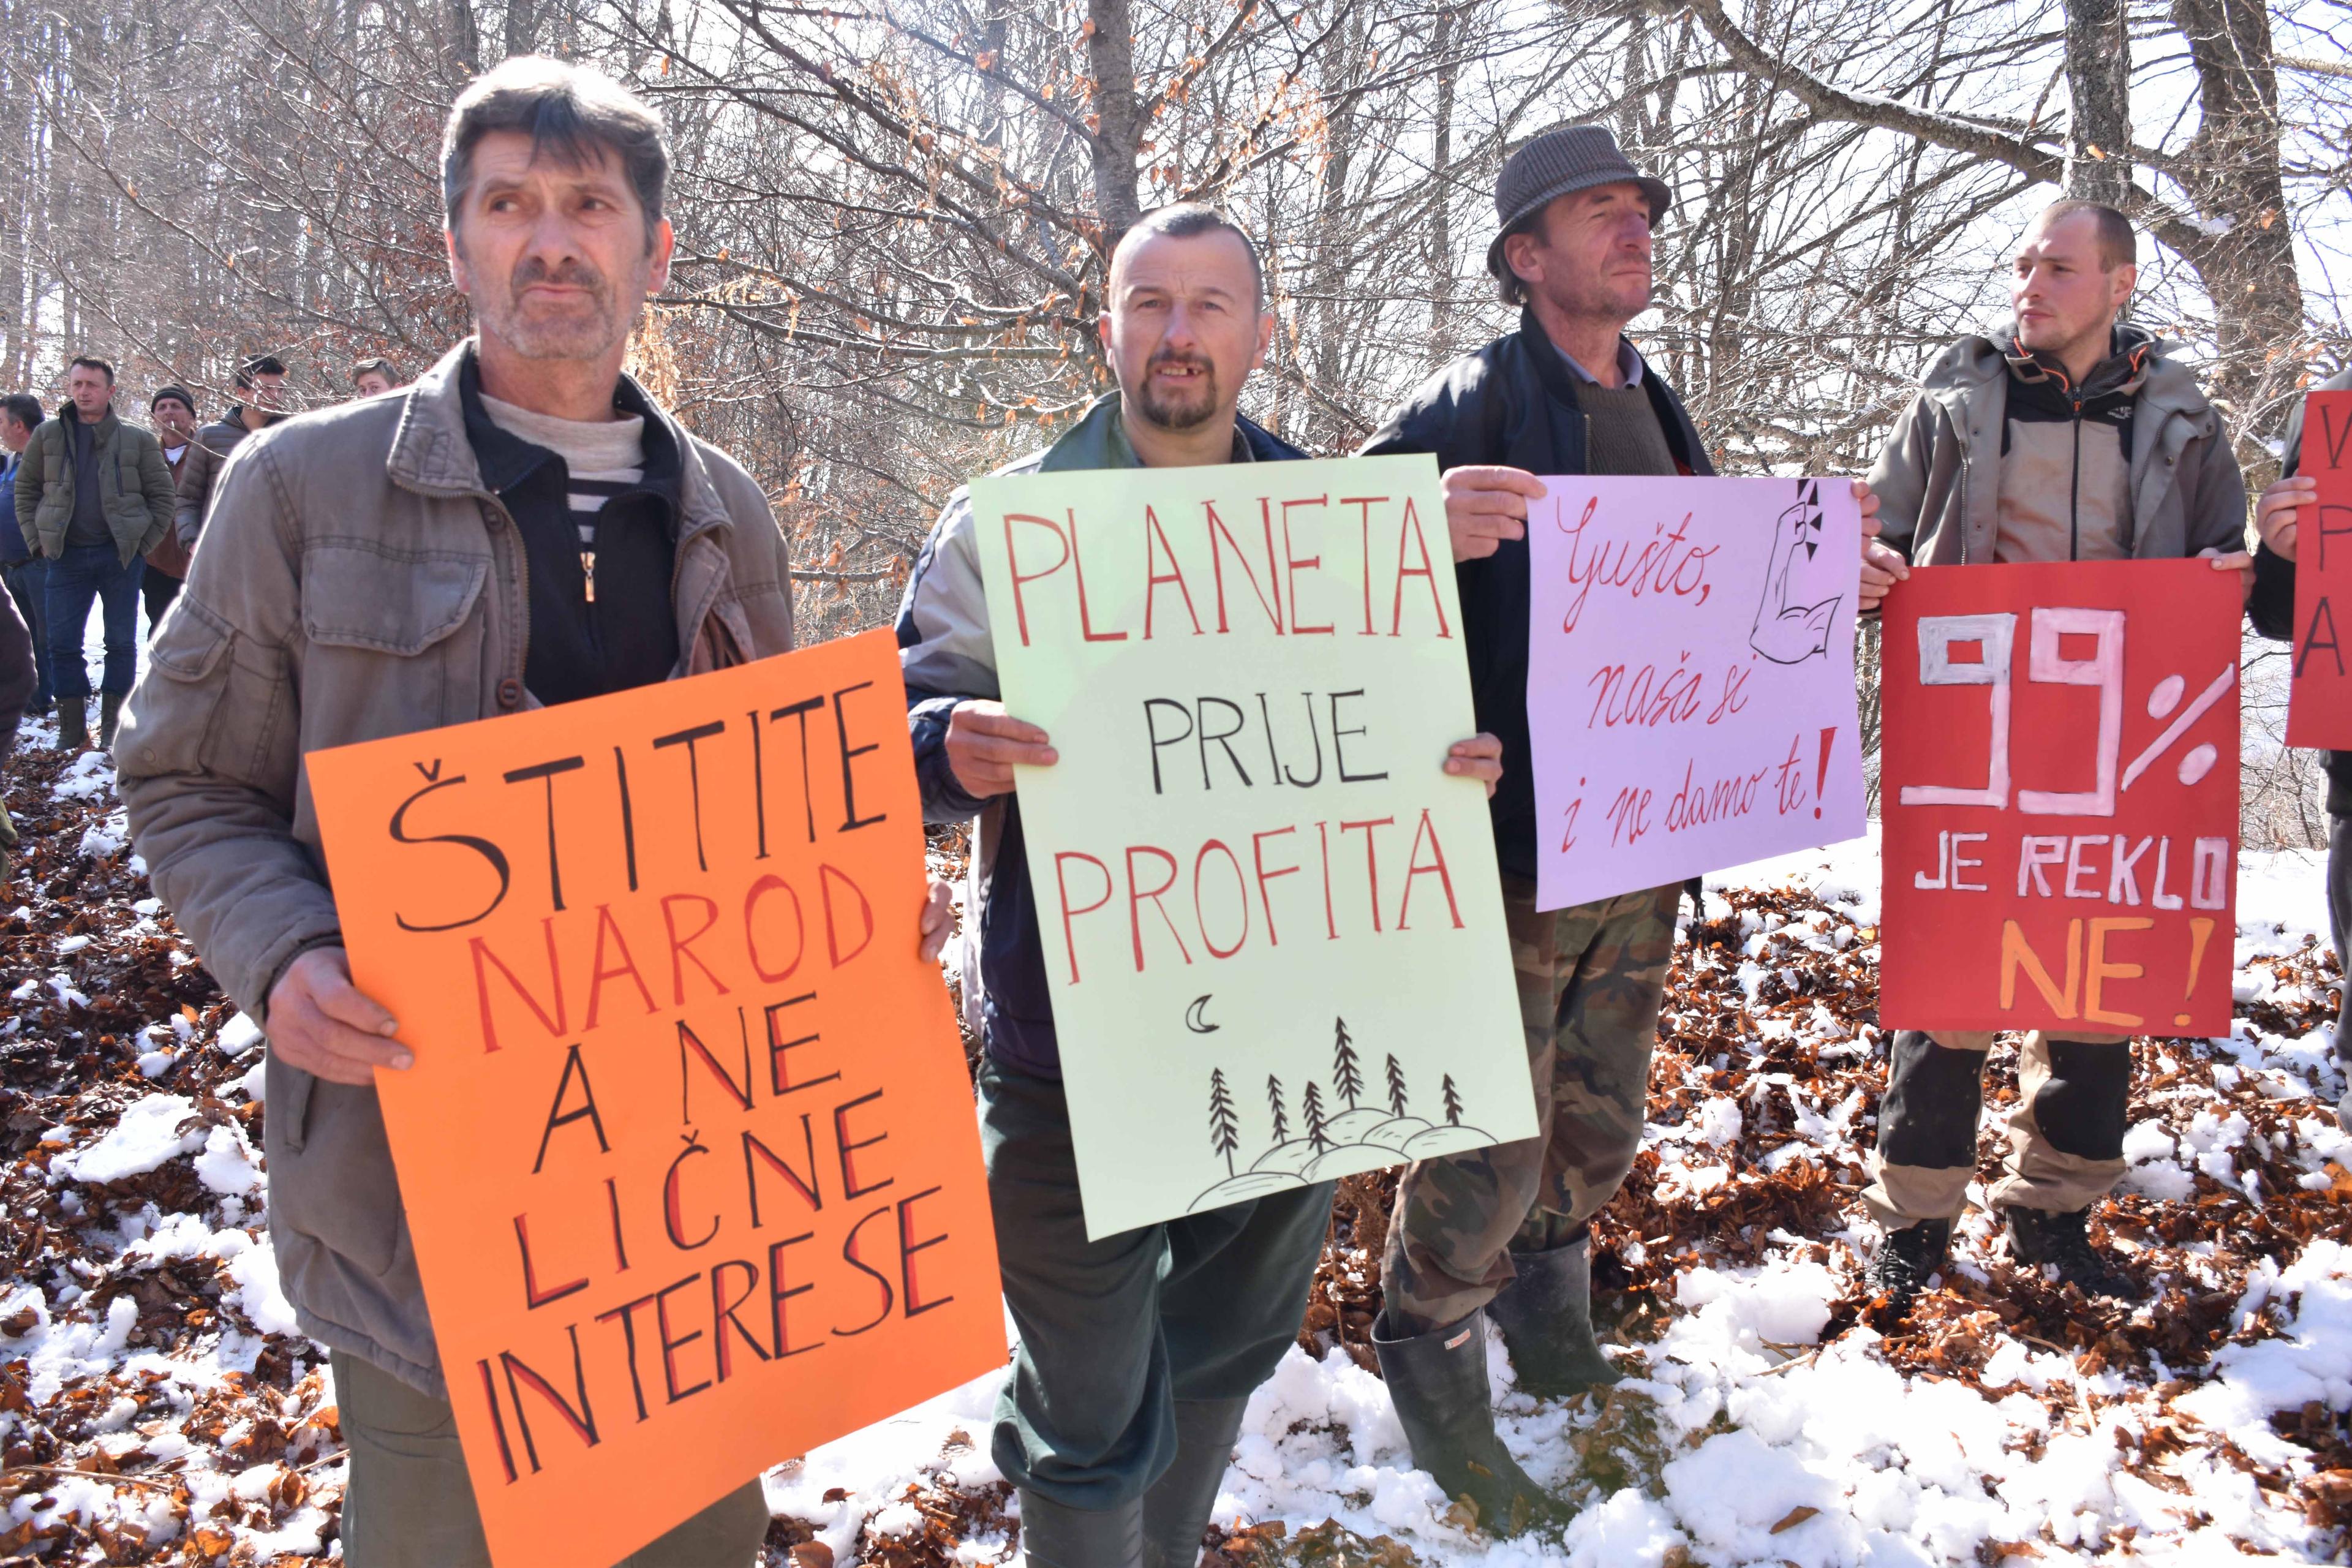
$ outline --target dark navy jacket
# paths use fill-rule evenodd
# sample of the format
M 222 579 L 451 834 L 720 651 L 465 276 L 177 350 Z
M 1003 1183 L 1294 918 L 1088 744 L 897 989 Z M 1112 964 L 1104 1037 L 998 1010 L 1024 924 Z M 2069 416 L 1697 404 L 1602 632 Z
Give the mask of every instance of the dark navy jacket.
M 1433 453 L 1442 471 L 1463 466 L 1507 465 L 1536 474 L 1580 475 L 1587 470 L 1587 425 L 1567 365 L 1529 312 L 1518 331 L 1444 367 L 1417 389 L 1361 449 L 1361 455 Z M 1456 563 L 1477 728 L 1503 742 L 1503 776 L 1489 805 L 1500 868 L 1505 874 L 1532 879 L 1537 876 L 1534 786 L 1527 709 L 1530 599 L 1528 547 L 1522 540 L 1504 542 L 1487 558 Z M 1650 366 L 1641 377 L 1679 467 L 1687 475 L 1714 474 L 1703 444 L 1675 393 Z

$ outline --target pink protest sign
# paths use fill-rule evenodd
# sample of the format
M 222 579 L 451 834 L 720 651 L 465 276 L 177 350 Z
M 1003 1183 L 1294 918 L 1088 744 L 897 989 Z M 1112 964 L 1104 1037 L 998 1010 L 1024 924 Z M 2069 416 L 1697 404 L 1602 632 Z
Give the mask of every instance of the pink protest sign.
M 1844 479 L 1544 477 L 1547 497 L 1530 504 L 1530 658 L 1528 699 L 1538 810 L 1538 908 L 1559 909 L 1864 833 L 1864 809 L 1853 659 L 1859 567 L 1859 509 Z

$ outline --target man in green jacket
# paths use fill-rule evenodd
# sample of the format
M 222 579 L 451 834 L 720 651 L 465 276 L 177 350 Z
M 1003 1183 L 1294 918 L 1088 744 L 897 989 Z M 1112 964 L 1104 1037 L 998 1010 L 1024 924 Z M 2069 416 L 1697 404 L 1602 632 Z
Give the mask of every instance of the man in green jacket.
M 2137 239 L 2126 216 L 2112 207 L 2068 199 L 2048 207 L 2024 233 L 2013 263 L 2011 331 L 1961 338 L 1929 368 L 1868 478 L 1881 502 L 1882 540 L 1918 565 L 2206 558 L 2252 584 L 2243 481 L 2222 422 L 2175 347 L 2123 318 L 2137 282 Z M 2009 1122 L 2003 1173 L 1988 1195 L 2006 1223 L 2013 1258 L 2052 1268 L 2088 1296 L 2129 1295 L 2132 1287 L 2090 1243 L 2087 1214 L 2122 1175 L 2131 1058 L 2126 1037 L 2033 1031 L 2020 1049 L 2020 1104 Z M 1885 1229 L 1867 1278 L 1903 1310 L 1941 1266 L 1976 1170 L 1982 1078 L 1992 1031 L 1896 1031 L 1864 1201 Z
M 173 524 L 173 489 L 170 470 L 154 435 L 122 423 L 111 408 L 115 377 L 109 362 L 84 354 L 68 366 L 68 400 L 55 419 L 40 425 L 24 456 L 14 493 L 16 521 L 27 542 L 50 565 L 44 596 L 58 717 L 58 749 L 76 752 L 88 744 L 89 676 L 82 647 L 92 601 L 102 603 L 105 647 L 100 745 L 111 746 L 119 711 L 136 675 L 138 611 L 144 555 Z

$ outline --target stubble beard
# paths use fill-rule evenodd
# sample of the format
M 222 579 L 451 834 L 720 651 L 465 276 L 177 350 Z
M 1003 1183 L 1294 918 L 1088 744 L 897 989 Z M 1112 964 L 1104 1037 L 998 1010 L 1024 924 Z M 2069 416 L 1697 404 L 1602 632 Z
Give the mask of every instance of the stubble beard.
M 1168 355 L 1155 355 L 1145 366 L 1142 387 L 1137 398 L 1139 412 L 1152 425 L 1171 432 L 1188 432 L 1209 423 L 1218 412 L 1221 404 L 1214 365 L 1205 358 L 1182 358 Z M 1158 367 L 1171 363 L 1191 366 L 1202 373 L 1196 384 L 1201 389 L 1197 404 L 1183 400 L 1183 395 L 1163 392 L 1153 373 Z
M 579 361 L 597 359 L 625 341 L 635 325 L 638 309 L 615 310 L 613 286 L 601 272 L 577 262 L 552 271 L 532 258 L 518 264 L 495 304 L 486 299 L 476 303 L 485 325 L 520 359 L 534 361 Z M 525 289 L 542 280 L 583 287 L 589 292 L 585 304 L 559 315 L 528 315 L 518 302 Z

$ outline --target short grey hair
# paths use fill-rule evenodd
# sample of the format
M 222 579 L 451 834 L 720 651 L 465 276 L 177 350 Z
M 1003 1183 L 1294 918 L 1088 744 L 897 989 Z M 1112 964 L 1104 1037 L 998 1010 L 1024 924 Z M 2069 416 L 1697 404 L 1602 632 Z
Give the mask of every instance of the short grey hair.
M 1263 310 L 1265 296 L 1264 268 L 1257 248 L 1248 233 L 1226 213 L 1207 204 L 1188 202 L 1168 205 L 1145 212 L 1120 236 L 1113 253 L 1129 241 L 1154 237 L 1182 238 L 1215 232 L 1229 233 L 1239 241 L 1252 268 L 1255 306 Z
M 593 162 L 594 148 L 608 149 L 617 156 L 643 207 L 649 246 L 660 222 L 671 157 L 665 124 L 654 108 L 614 79 L 593 69 L 543 57 L 511 57 L 468 84 L 453 104 L 445 132 L 441 160 L 446 224 L 453 235 L 472 179 L 474 151 L 484 135 L 499 131 L 525 132 L 532 137 L 534 159 L 545 154 L 574 167 Z

